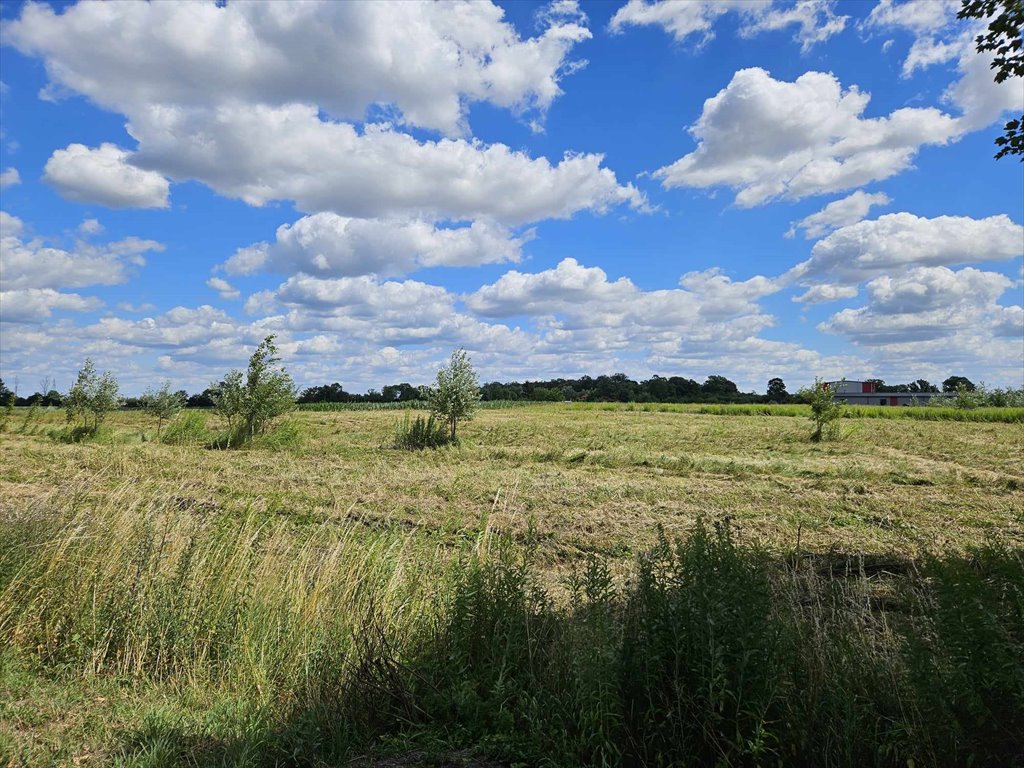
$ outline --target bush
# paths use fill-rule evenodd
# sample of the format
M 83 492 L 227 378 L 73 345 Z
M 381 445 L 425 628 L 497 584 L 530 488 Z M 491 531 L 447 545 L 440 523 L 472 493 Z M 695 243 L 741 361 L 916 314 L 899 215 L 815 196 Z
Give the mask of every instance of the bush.
M 141 399 L 143 409 L 157 420 L 157 438 L 159 441 L 163 423 L 172 419 L 181 411 L 185 404 L 185 397 L 183 392 L 172 392 L 170 381 L 165 381 L 158 390 L 147 389 Z
M 813 388 L 800 390 L 800 395 L 811 407 L 811 418 L 814 428 L 811 437 L 812 442 L 818 442 L 824 439 L 833 439 L 838 437 L 839 431 L 837 422 L 843 416 L 843 404 L 835 399 L 831 391 L 822 379 L 816 378 Z
M 78 373 L 77 380 L 65 399 L 66 416 L 69 422 L 81 417 L 83 427 L 97 432 L 107 415 L 118 407 L 120 402 L 119 387 L 116 378 L 109 372 L 98 374 L 91 359 L 87 358 L 82 368 Z
M 394 443 L 396 448 L 411 450 L 420 450 L 428 448 L 437 448 L 454 441 L 445 425 L 436 420 L 432 412 L 428 417 L 418 416 L 412 421 L 407 412 L 405 418 L 396 431 Z
M 206 442 L 209 438 L 207 427 L 207 417 L 205 413 L 193 410 L 186 411 L 170 422 L 162 436 L 162 442 L 170 444 L 185 445 L 198 445 Z
M 228 435 L 224 445 L 234 447 L 250 441 L 258 435 L 263 434 L 272 420 L 293 408 L 296 393 L 293 381 L 281 365 L 273 335 L 265 337 L 250 358 L 247 374 L 236 370 L 229 373 L 221 383 L 212 386 L 215 409 L 228 423 Z

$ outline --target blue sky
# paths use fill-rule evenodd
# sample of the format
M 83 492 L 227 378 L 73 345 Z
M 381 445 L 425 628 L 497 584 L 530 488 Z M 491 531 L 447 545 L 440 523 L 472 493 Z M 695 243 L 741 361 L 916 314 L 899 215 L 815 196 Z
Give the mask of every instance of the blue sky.
M 1020 80 L 995 86 L 986 60 L 972 51 L 973 27 L 954 18 L 959 2 L 576 2 L 463 4 L 364 3 L 2 4 L 0 377 L 28 392 L 49 376 L 65 389 L 85 356 L 118 373 L 127 394 L 165 379 L 193 391 L 241 365 L 263 335 L 277 333 L 287 365 L 301 385 L 340 381 L 352 392 L 399 381 L 425 383 L 454 346 L 467 347 L 486 381 L 623 372 L 634 376 L 723 374 L 754 391 L 778 374 L 794 389 L 817 375 L 939 381 L 954 373 L 995 385 L 1024 384 L 1024 166 L 1014 159 L 993 160 L 993 137 L 1024 99 Z

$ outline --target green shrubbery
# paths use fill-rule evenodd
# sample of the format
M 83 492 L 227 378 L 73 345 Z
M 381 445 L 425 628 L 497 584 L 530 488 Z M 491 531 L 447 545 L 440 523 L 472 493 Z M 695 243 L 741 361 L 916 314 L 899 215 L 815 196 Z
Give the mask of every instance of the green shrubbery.
M 94 433 L 98 431 L 106 417 L 120 405 L 119 385 L 115 377 L 109 372 L 98 374 L 91 359 L 87 358 L 82 368 L 78 373 L 77 379 L 65 399 L 65 408 L 68 423 L 81 419 L 81 427 Z
M 274 342 L 275 336 L 271 335 L 263 340 L 250 358 L 246 375 L 237 370 L 230 371 L 221 382 L 211 385 L 216 412 L 227 421 L 227 435 L 217 443 L 222 447 L 236 447 L 244 444 L 263 434 L 274 419 L 292 409 L 296 393 L 294 384 L 290 376 L 281 365 Z
M 836 439 L 840 436 L 838 422 L 843 414 L 844 404 L 834 398 L 833 393 L 822 379 L 816 378 L 813 387 L 800 390 L 800 396 L 809 406 L 811 413 L 810 417 L 814 428 L 811 435 L 811 441 L 816 442 L 827 439 Z
M 433 412 L 426 417 L 418 415 L 412 420 L 407 413 L 401 424 L 397 427 L 394 444 L 397 448 L 412 450 L 419 450 L 429 448 L 436 448 L 454 442 L 445 424 L 436 420 Z
M 185 445 L 200 445 L 207 442 L 210 438 L 207 426 L 207 416 L 205 412 L 193 410 L 189 410 L 181 413 L 169 423 L 162 437 L 162 442 L 170 444 Z

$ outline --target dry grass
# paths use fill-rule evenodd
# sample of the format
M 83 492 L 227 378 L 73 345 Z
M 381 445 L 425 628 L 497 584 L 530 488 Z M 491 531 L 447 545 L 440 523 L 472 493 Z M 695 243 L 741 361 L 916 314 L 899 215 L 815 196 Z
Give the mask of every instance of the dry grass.
M 436 703 L 462 727 L 473 711 L 482 734 L 503 727 L 504 699 L 465 699 L 461 671 L 445 683 L 449 651 L 461 641 L 482 686 L 499 668 L 515 676 L 533 669 L 513 655 L 479 663 L 475 643 L 505 649 L 477 619 L 489 616 L 493 573 L 518 578 L 519 571 L 466 570 L 467 554 L 482 553 L 503 533 L 534 548 L 546 600 L 524 615 L 526 629 L 547 621 L 555 661 L 580 659 L 600 641 L 608 654 L 624 630 L 621 616 L 602 625 L 600 615 L 560 613 L 569 601 L 562 577 L 607 562 L 617 590 L 635 582 L 635 555 L 658 541 L 657 528 L 683 539 L 699 521 L 729 518 L 741 541 L 812 567 L 860 563 L 850 620 L 866 622 L 856 633 L 842 625 L 821 642 L 808 635 L 808 651 L 836 676 L 821 679 L 821 694 L 867 702 L 886 714 L 892 660 L 880 655 L 878 691 L 839 679 L 849 663 L 836 638 L 854 637 L 868 656 L 876 643 L 896 660 L 905 644 L 875 630 L 888 622 L 884 607 L 900 598 L 901 581 L 864 572 L 864 558 L 831 557 L 832 552 L 867 552 L 867 562 L 907 564 L 927 552 L 951 557 L 994 542 L 1017 569 L 1024 544 L 1024 431 L 1020 424 L 861 419 L 844 423 L 842 441 L 812 444 L 804 419 L 543 406 L 484 410 L 464 428 L 459 446 L 408 452 L 391 447 L 401 413 L 380 410 L 297 413 L 284 441 L 231 451 L 153 443 L 155 428 L 142 414 L 118 412 L 100 441 L 65 444 L 50 435 L 63 427 L 62 413 L 50 411 L 24 431 L 18 415 L 0 440 L 0 570 L 0 642 L 19 652 L 0 651 L 0 766 L 61 765 L 169 766 L 187 764 L 273 765 L 266 747 L 307 749 L 307 758 L 274 756 L 288 764 L 318 765 L 322 724 L 346 722 L 371 734 L 376 726 L 344 708 L 353 681 L 367 675 L 360 659 L 388 659 L 387 648 L 366 648 L 366 626 L 378 627 L 405 661 L 423 651 L 422 641 L 447 626 L 441 617 L 463 605 L 468 635 L 439 635 L 440 656 L 397 688 L 450 685 Z M 712 605 L 731 605 L 725 637 L 763 637 L 744 587 L 720 583 L 723 571 L 710 560 L 702 566 Z M 989 664 L 987 613 L 962 621 L 961 604 L 982 604 L 952 591 L 949 627 L 966 629 L 962 648 L 948 658 Z M 603 691 L 593 711 L 603 717 L 617 672 L 590 668 L 587 663 L 575 695 Z M 548 713 L 565 702 L 563 671 L 522 682 L 526 694 L 549 684 L 552 698 L 536 711 Z M 707 607 L 699 603 L 694 619 L 671 628 L 663 649 L 672 669 L 676 632 L 694 632 L 700 649 Z M 978 690 L 1004 702 L 1001 685 L 1022 679 L 1019 664 L 1006 663 L 1006 677 Z M 373 684 L 390 683 L 403 667 L 369 667 Z M 389 690 L 390 702 L 401 722 L 413 712 Z M 954 716 L 936 710 L 929 719 L 941 734 Z M 956 681 L 934 694 L 940 704 L 965 686 Z M 815 596 L 849 589 L 821 578 Z M 964 574 L 987 580 L 970 553 Z M 511 592 L 515 602 L 534 593 L 525 581 Z M 784 602 L 767 595 L 761 609 L 771 615 Z M 1014 652 L 1013 632 L 990 647 Z M 1021 595 L 1019 575 L 987 586 L 1010 585 Z M 463 733 L 451 740 L 482 744 L 487 740 Z M 509 640 L 504 653 L 535 647 Z M 761 658 L 761 650 L 742 649 L 738 658 Z M 805 722 L 797 707 L 790 713 L 793 726 Z M 549 744 L 520 746 L 550 754 Z M 694 705 L 697 715 L 719 709 Z M 843 729 L 852 722 L 833 712 Z M 936 677 L 926 664 L 922 680 Z
M 63 444 L 46 437 L 45 429 L 61 425 L 60 413 L 44 414 L 34 434 L 19 434 L 16 425 L 0 438 L 0 501 L 7 515 L 28 509 L 33 501 L 70 485 L 103 494 L 122 487 L 154 499 L 166 494 L 194 503 L 267 512 L 309 525 L 346 518 L 376 529 L 398 529 L 444 544 L 468 540 L 489 528 L 521 535 L 532 521 L 540 538 L 542 559 L 555 568 L 588 553 L 625 557 L 650 545 L 659 524 L 670 534 L 685 534 L 698 517 L 731 517 L 742 537 L 782 549 L 794 546 L 798 531 L 806 549 L 881 552 L 957 551 L 995 538 L 1013 545 L 1024 544 L 1024 434 L 1020 424 L 929 422 L 869 419 L 844 422 L 842 441 L 814 445 L 807 440 L 808 427 L 802 419 L 592 410 L 547 406 L 483 411 L 465 427 L 462 446 L 410 454 L 390 447 L 399 414 L 385 411 L 348 411 L 295 414 L 304 439 L 285 450 L 223 451 L 140 442 L 154 430 L 141 414 L 119 413 L 112 421 L 114 443 Z

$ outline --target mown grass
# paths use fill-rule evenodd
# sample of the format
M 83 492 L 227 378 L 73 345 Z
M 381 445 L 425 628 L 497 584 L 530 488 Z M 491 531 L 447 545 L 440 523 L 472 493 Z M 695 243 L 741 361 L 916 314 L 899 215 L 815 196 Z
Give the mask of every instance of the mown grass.
M 303 403 L 296 406 L 297 410 L 315 412 L 358 411 L 429 410 L 430 406 L 428 399 L 418 400 L 379 402 L 335 402 Z M 500 400 L 480 401 L 479 407 L 483 409 L 500 409 L 536 406 L 540 404 L 528 401 Z
M 814 446 L 805 420 L 552 406 L 483 411 L 461 431 L 459 446 L 411 452 L 392 447 L 402 414 L 367 411 L 294 414 L 281 439 L 234 451 L 211 449 L 203 439 L 161 444 L 143 414 L 113 415 L 100 442 L 63 443 L 50 437 L 62 415 L 41 411 L 29 429 L 0 435 L 0 726 L 0 765 L 343 765 L 361 755 L 416 752 L 437 763 L 459 750 L 526 765 L 1012 765 L 1023 755 L 1024 641 L 1024 436 L 1018 424 L 860 419 L 844 423 L 841 441 Z M 203 434 L 222 428 L 209 416 Z
M 876 418 L 887 419 L 907 419 L 923 421 L 951 421 L 1005 423 L 1024 423 L 1024 407 L 994 407 L 960 408 L 949 406 L 925 406 L 903 407 L 879 406 L 856 406 L 844 405 L 841 418 L 854 419 Z M 783 416 L 809 418 L 811 413 L 809 405 L 797 404 L 685 404 L 663 403 L 574 403 L 573 408 L 586 409 L 678 413 L 692 413 L 725 416 Z

